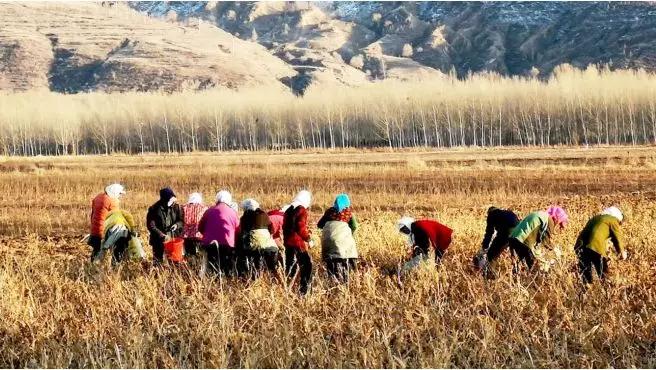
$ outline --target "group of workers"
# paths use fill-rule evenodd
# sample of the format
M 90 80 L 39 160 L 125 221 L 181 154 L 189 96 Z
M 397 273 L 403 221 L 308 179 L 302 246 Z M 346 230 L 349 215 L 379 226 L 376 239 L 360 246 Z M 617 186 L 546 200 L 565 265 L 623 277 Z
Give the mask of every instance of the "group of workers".
M 173 264 L 184 264 L 185 260 L 200 255 L 202 259 L 201 273 L 212 273 L 227 277 L 240 276 L 255 278 L 267 270 L 279 278 L 293 281 L 298 274 L 300 294 L 310 292 L 313 276 L 313 262 L 309 251 L 314 245 L 309 224 L 309 212 L 313 195 L 307 190 L 301 190 L 287 206 L 266 212 L 254 198 L 242 201 L 243 215 L 238 216 L 239 207 L 227 190 L 218 191 L 213 206 L 205 206 L 201 193 L 191 193 L 186 204 L 180 205 L 174 191 L 168 187 L 159 191 L 159 200 L 148 209 L 146 221 L 155 266 L 162 264 L 166 258 Z M 504 250 L 509 249 L 515 272 L 523 263 L 530 270 L 537 264 L 545 270 L 554 262 L 545 260 L 541 247 L 553 249 L 551 238 L 556 230 L 564 228 L 568 222 L 568 215 L 561 207 L 553 206 L 544 211 L 532 212 L 521 220 L 513 211 L 494 207 L 488 208 L 487 225 L 481 248 L 473 259 L 474 268 L 479 269 L 487 277 L 494 277 L 491 266 Z M 91 260 L 96 263 L 102 261 L 106 252 L 112 250 L 112 263 L 117 264 L 127 258 L 145 259 L 145 255 L 133 216 L 119 206 L 119 199 L 126 192 L 121 184 L 111 184 L 92 200 L 91 227 L 88 243 L 93 248 Z M 338 194 L 331 208 L 326 210 L 316 226 L 321 230 L 321 256 L 329 277 L 339 282 L 347 282 L 351 272 L 357 269 L 358 252 L 354 234 L 359 225 L 347 194 Z M 610 240 L 623 259 L 628 257 L 623 245 L 620 226 L 624 217 L 618 207 L 610 207 L 591 219 L 580 234 L 574 247 L 579 261 L 579 270 L 585 284 L 592 283 L 594 270 L 603 281 L 608 267 L 607 244 Z M 396 270 L 399 283 L 403 276 L 429 258 L 430 250 L 434 251 L 435 261 L 438 265 L 452 242 L 453 230 L 435 220 L 425 219 L 416 220 L 407 216 L 401 218 L 397 224 L 399 232 L 407 236 L 410 249 L 410 258 Z M 181 250 L 175 258 L 170 245 L 179 245 Z

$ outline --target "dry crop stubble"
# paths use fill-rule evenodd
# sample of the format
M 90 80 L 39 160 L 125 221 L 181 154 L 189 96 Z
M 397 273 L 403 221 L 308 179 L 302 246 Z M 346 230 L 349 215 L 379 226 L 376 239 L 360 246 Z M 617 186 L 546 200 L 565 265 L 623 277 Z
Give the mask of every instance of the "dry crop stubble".
M 442 367 L 606 367 L 655 367 L 656 320 L 654 227 L 656 171 L 647 164 L 654 148 L 598 148 L 591 151 L 563 149 L 505 149 L 498 152 L 465 150 L 436 152 L 295 154 L 266 157 L 259 155 L 42 158 L 16 160 L 23 165 L 3 171 L 0 181 L 0 289 L 4 296 L 0 303 L 0 365 L 7 367 L 40 366 L 113 367 Z M 113 271 L 108 265 L 99 270 L 87 265 L 88 249 L 79 239 L 87 229 L 89 201 L 109 181 L 123 181 L 129 191 L 121 204 L 138 218 L 145 242 L 145 209 L 156 200 L 158 188 L 171 184 L 183 201 L 190 191 L 202 191 L 208 201 L 219 188 L 228 187 L 238 199 L 255 196 L 267 209 L 287 203 L 300 187 L 309 187 L 316 197 L 311 214 L 315 223 L 338 192 L 349 192 L 362 227 L 356 234 L 363 266 L 348 286 L 337 286 L 327 280 L 320 262 L 320 247 L 312 251 L 315 262 L 315 286 L 312 294 L 303 300 L 268 277 L 252 283 L 201 279 L 192 274 L 168 269 L 153 271 L 133 262 Z M 565 252 L 550 274 L 512 277 L 507 259 L 498 265 L 499 279 L 487 282 L 470 270 L 470 260 L 483 235 L 486 208 L 493 204 L 512 208 L 522 215 L 556 202 L 570 211 L 571 225 L 555 238 Z M 612 262 L 612 284 L 605 290 L 596 285 L 583 296 L 574 268 L 575 259 L 571 246 L 587 219 L 606 205 L 618 204 L 628 216 L 624 226 L 631 257 L 627 262 Z M 455 229 L 454 243 L 439 270 L 425 265 L 400 289 L 382 272 L 405 258 L 404 240 L 395 229 L 395 222 L 401 214 L 436 218 Z M 566 152 L 571 158 L 559 159 Z

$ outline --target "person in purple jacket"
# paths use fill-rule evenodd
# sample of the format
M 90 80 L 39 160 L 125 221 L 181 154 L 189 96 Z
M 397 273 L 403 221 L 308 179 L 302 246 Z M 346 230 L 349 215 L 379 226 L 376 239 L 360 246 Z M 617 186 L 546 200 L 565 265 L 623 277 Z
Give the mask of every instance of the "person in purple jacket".
M 203 215 L 199 223 L 199 231 L 203 236 L 202 243 L 207 255 L 207 266 L 211 271 L 220 272 L 224 275 L 229 277 L 236 274 L 236 264 L 235 239 L 239 226 L 239 218 L 235 210 L 231 207 L 232 199 L 230 192 L 223 190 L 217 193 L 215 206 L 208 209 Z

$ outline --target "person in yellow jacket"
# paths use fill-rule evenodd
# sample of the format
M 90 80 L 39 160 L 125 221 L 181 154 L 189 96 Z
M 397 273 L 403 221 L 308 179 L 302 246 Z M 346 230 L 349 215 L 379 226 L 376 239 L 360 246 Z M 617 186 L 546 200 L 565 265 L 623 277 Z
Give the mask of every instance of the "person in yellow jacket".
M 94 256 L 93 263 L 101 263 L 107 250 L 112 249 L 112 264 L 115 265 L 123 260 L 126 251 L 129 251 L 130 258 L 141 258 L 145 257 L 143 249 L 139 240 L 134 218 L 128 211 L 117 209 L 108 214 L 104 223 L 104 235 L 101 247 L 101 252 Z
M 604 280 L 608 269 L 608 240 L 612 243 L 618 255 L 623 259 L 627 259 L 627 252 L 624 246 L 621 225 L 623 221 L 623 213 L 616 207 L 609 207 L 599 214 L 591 218 L 578 236 L 575 246 L 575 250 L 578 257 L 578 266 L 583 282 L 587 285 L 592 283 L 593 277 L 593 269 L 595 269 L 598 277 L 602 282 Z

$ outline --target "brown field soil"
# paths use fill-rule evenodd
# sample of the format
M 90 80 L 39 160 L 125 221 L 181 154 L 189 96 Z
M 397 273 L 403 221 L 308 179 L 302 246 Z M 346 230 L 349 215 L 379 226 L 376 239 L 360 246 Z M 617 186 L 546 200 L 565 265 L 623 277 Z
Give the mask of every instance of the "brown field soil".
M 656 152 L 653 147 L 603 147 L 595 148 L 506 149 L 423 151 L 358 151 L 77 157 L 0 158 L 0 367 L 585 367 L 656 367 L 656 257 L 654 220 L 656 216 Z M 123 182 L 128 192 L 121 206 L 135 214 L 146 242 L 145 213 L 162 186 L 173 186 L 182 202 L 191 191 L 201 191 L 209 202 L 222 187 L 231 190 L 236 200 L 254 196 L 267 210 L 288 203 L 299 188 L 309 188 L 316 196 L 310 213 L 314 224 L 339 192 L 348 192 L 362 225 L 356 234 L 362 267 L 347 287 L 330 282 L 321 263 L 319 244 L 312 250 L 315 266 L 314 292 L 304 299 L 267 276 L 257 281 L 199 279 L 196 274 L 167 268 L 158 270 L 136 263 L 125 263 L 120 269 L 88 266 L 89 249 L 80 239 L 87 233 L 90 201 L 108 182 Z M 486 209 L 491 205 L 511 208 L 522 216 L 555 203 L 564 206 L 570 214 L 570 225 L 554 237 L 565 253 L 549 274 L 525 272 L 514 278 L 506 255 L 496 267 L 500 278 L 486 282 L 470 268 L 470 259 L 479 247 L 484 232 Z M 630 256 L 628 261 L 611 260 L 611 279 L 605 287 L 597 283 L 584 294 L 575 271 L 574 241 L 587 219 L 609 205 L 618 205 L 625 213 L 624 231 Z M 405 259 L 404 239 L 396 230 L 395 221 L 404 214 L 437 219 L 455 229 L 454 241 L 441 267 L 423 266 L 400 288 L 381 272 Z M 312 228 L 317 242 L 321 231 Z

